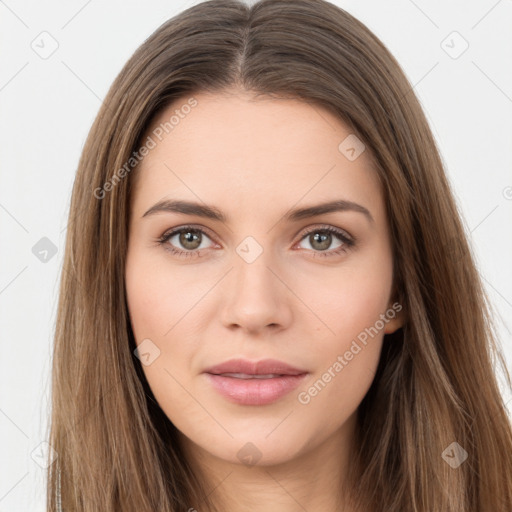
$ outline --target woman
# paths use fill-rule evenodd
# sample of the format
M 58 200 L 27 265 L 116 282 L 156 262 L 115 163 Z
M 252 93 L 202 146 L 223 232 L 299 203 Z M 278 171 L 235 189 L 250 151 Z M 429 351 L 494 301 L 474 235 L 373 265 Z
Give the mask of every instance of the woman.
M 113 84 L 91 130 L 80 161 L 73 192 L 56 330 L 50 443 L 59 455 L 48 476 L 48 510 L 199 511 L 449 511 L 512 510 L 512 431 L 492 364 L 499 357 L 485 295 L 431 131 L 414 93 L 395 59 L 367 28 L 343 10 L 323 0 L 264 0 L 249 7 L 238 1 L 216 0 L 193 6 L 160 27 L 133 55 Z

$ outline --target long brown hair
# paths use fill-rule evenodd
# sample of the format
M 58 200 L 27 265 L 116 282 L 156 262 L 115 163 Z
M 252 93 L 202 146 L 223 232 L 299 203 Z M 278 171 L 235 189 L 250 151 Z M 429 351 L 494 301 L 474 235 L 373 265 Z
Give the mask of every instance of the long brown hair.
M 262 0 L 251 7 L 237 0 L 212 0 L 193 6 L 163 24 L 131 57 L 110 89 L 92 127 L 80 160 L 72 195 L 60 292 L 53 360 L 50 444 L 59 456 L 48 472 L 48 511 L 56 512 L 59 496 L 65 512 L 130 511 L 186 511 L 195 506 L 208 510 L 208 501 L 200 478 L 192 471 L 177 442 L 175 427 L 157 405 L 136 356 L 124 288 L 130 194 L 137 165 L 129 162 L 156 114 L 176 99 L 189 100 L 199 91 L 217 92 L 234 87 L 264 96 L 296 98 L 329 109 L 362 140 L 374 159 L 383 187 L 392 237 L 396 293 L 407 314 L 405 326 L 386 338 L 373 384 L 358 409 L 358 427 L 351 482 L 355 502 L 362 510 L 425 512 L 512 511 L 512 430 L 495 373 L 499 362 L 509 385 L 510 378 L 498 345 L 490 307 L 429 125 L 411 86 L 395 59 L 375 35 L 347 12 L 323 0 Z M 457 467 L 449 462 L 456 454 L 461 460 Z

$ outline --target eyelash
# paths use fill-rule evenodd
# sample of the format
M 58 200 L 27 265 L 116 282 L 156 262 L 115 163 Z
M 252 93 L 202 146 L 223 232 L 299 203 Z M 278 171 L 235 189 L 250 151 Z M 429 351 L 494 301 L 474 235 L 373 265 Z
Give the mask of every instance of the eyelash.
M 322 226 L 320 227 L 315 227 L 302 234 L 299 243 L 312 233 L 320 232 L 323 233 L 327 232 L 335 235 L 342 242 L 341 246 L 334 250 L 326 251 L 313 251 L 315 257 L 329 257 L 338 255 L 349 251 L 357 243 L 354 237 L 348 237 L 346 233 L 340 229 L 329 226 Z M 207 232 L 200 228 L 190 225 L 186 225 L 165 233 L 161 237 L 157 239 L 157 243 L 162 246 L 168 251 L 174 255 L 181 257 L 198 257 L 207 249 L 193 250 L 179 250 L 167 243 L 169 239 L 178 234 L 189 231 L 199 232 L 211 239 Z

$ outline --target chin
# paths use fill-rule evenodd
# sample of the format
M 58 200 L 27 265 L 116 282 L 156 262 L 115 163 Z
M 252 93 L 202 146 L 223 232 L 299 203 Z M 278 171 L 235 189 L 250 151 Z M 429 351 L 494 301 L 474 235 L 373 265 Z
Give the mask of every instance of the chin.
M 303 437 L 297 438 L 284 428 L 281 433 L 264 430 L 259 427 L 256 420 L 251 429 L 229 430 L 233 438 L 224 433 L 213 437 L 207 440 L 198 436 L 191 436 L 192 442 L 210 455 L 228 463 L 244 465 L 249 467 L 258 466 L 262 467 L 271 466 L 287 463 L 300 455 L 308 444 L 308 439 Z

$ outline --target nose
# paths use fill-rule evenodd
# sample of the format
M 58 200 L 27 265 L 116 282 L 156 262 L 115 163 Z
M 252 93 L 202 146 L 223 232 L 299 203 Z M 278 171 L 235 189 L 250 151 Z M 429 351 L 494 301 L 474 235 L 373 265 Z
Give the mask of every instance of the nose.
M 222 307 L 221 318 L 223 325 L 231 330 L 238 329 L 242 330 L 247 334 L 258 334 L 268 330 L 277 331 L 287 328 L 292 320 L 292 304 L 293 296 L 286 284 L 286 279 L 264 251 L 255 261 L 249 263 L 235 255 L 233 270 L 225 281 L 221 292 L 225 300 Z

